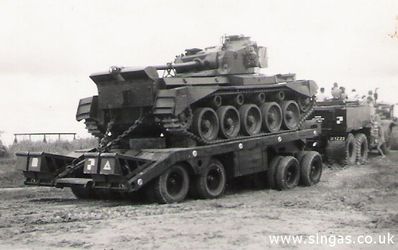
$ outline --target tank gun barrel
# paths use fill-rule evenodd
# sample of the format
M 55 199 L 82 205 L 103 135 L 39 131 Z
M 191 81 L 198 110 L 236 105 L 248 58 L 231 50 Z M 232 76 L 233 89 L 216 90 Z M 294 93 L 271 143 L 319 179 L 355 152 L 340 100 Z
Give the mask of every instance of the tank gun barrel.
M 201 62 L 197 61 L 189 61 L 191 62 L 175 63 L 169 63 L 164 65 L 160 65 L 152 66 L 158 70 L 162 70 L 175 69 L 179 70 L 184 69 L 192 69 L 201 67 Z

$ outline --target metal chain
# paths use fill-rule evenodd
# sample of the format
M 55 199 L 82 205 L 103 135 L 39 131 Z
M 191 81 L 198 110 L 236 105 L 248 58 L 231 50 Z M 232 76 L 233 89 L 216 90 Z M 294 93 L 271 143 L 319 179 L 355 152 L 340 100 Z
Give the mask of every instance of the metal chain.
M 133 125 L 132 125 L 121 134 L 119 135 L 114 139 L 110 141 L 103 140 L 102 139 L 97 151 L 102 152 L 103 152 L 107 150 L 113 145 L 120 142 L 123 139 L 133 132 L 139 125 L 141 125 L 145 117 L 145 116 L 142 115 L 142 111 L 141 109 L 140 117 L 135 121 Z M 108 135 L 109 131 L 107 131 L 107 132 L 103 139 L 106 137 L 108 138 L 107 140 L 111 137 Z

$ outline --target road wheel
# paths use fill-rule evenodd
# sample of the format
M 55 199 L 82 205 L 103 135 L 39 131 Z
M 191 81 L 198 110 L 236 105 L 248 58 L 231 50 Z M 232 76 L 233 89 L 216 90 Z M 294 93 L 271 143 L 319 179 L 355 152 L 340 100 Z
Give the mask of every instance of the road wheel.
M 240 116 L 241 122 L 241 127 L 243 134 L 248 135 L 255 135 L 259 133 L 261 129 L 262 123 L 262 118 L 260 109 L 255 105 L 253 104 L 243 104 L 239 109 Z
M 282 106 L 283 118 L 283 125 L 285 129 L 289 130 L 293 130 L 298 128 L 300 117 L 300 110 L 298 104 L 294 101 L 285 101 Z
M 360 133 L 355 136 L 357 157 L 357 162 L 360 164 L 364 164 L 367 162 L 368 158 L 368 149 L 369 151 L 368 145 L 368 141 L 366 135 L 362 133 Z
M 281 127 L 282 123 L 282 110 L 278 103 L 274 102 L 266 102 L 268 103 L 264 103 L 261 107 L 262 116 L 263 120 L 263 127 L 265 131 L 273 133 L 279 131 Z
M 275 180 L 276 176 L 276 169 L 279 163 L 283 158 L 282 156 L 275 156 L 271 161 L 268 168 L 267 173 L 267 179 L 268 185 L 270 189 L 276 189 L 276 184 Z
M 212 159 L 207 166 L 202 172 L 199 176 L 197 176 L 195 180 L 195 185 L 192 187 L 195 188 L 195 194 L 200 198 L 211 199 L 216 198 L 222 195 L 225 189 L 226 183 L 226 173 L 224 168 L 221 162 L 215 159 Z
M 219 121 L 216 113 L 213 109 L 209 108 L 198 108 L 194 113 L 192 124 L 192 129 L 194 133 L 202 139 L 206 141 L 210 141 L 216 139 L 219 131 Z
M 94 192 L 91 188 L 87 187 L 77 186 L 72 186 L 71 189 L 72 193 L 79 199 L 93 199 L 97 198 Z
M 321 155 L 317 152 L 313 151 L 309 151 L 304 154 L 304 155 L 301 161 L 300 166 L 300 183 L 305 186 L 311 186 L 319 182 L 322 174 L 322 168 L 323 168 Z
M 298 185 L 300 176 L 300 168 L 297 159 L 291 156 L 285 156 L 279 163 L 276 169 L 276 177 L 275 181 L 276 183 L 277 189 L 282 190 L 292 189 Z
M 222 137 L 227 139 L 234 138 L 237 136 L 240 130 L 240 118 L 238 110 L 235 107 L 231 106 L 221 106 L 221 107 L 217 109 L 217 113 L 220 125 L 220 134 Z
M 165 172 L 160 176 L 156 178 L 152 184 L 152 188 L 153 196 L 156 202 L 163 204 L 168 203 L 175 203 L 180 202 L 184 200 L 188 192 L 189 188 L 189 178 L 188 174 L 186 170 L 183 166 L 179 165 L 174 165 Z

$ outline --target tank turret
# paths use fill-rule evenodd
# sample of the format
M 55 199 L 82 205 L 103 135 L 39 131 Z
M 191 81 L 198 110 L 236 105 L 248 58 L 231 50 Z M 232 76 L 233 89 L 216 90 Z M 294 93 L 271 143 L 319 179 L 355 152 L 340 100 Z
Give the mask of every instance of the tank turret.
M 255 73 L 255 69 L 259 67 L 261 68 L 267 66 L 266 47 L 257 46 L 256 42 L 251 41 L 249 37 L 241 36 L 225 36 L 221 46 L 208 47 L 202 50 L 197 48 L 189 49 L 185 50 L 185 54 L 177 56 L 172 67 L 175 68 L 177 75 L 186 76 L 210 76 L 234 74 L 250 74 Z

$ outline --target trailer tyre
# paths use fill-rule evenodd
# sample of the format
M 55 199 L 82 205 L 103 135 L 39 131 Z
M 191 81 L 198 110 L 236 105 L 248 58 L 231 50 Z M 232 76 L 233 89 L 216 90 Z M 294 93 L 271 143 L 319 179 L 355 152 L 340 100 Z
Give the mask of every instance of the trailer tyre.
M 212 159 L 207 166 L 202 172 L 195 180 L 195 185 L 192 187 L 195 188 L 195 192 L 199 198 L 210 199 L 216 198 L 222 195 L 225 189 L 226 183 L 226 173 L 224 167 L 220 161 Z
M 72 186 L 71 189 L 72 193 L 77 197 L 75 198 L 82 199 L 92 199 L 96 198 L 96 196 L 94 192 L 91 188 L 79 186 Z
M 276 184 L 278 190 L 284 190 L 291 189 L 297 186 L 299 182 L 300 176 L 300 167 L 297 159 L 291 156 L 285 156 L 279 163 L 276 169 L 276 176 L 275 180 Z
M 273 158 L 270 163 L 267 172 L 267 179 L 268 185 L 270 189 L 276 189 L 276 180 L 275 182 L 276 174 L 276 169 L 279 164 L 279 163 L 283 158 L 283 156 L 277 156 Z
M 152 189 L 153 193 L 153 197 L 155 201 L 162 204 L 171 203 L 175 203 L 183 201 L 187 195 L 189 188 L 189 178 L 188 174 L 186 170 L 183 166 L 179 165 L 174 165 L 165 172 L 160 176 L 155 179 L 153 185 Z
M 360 164 L 364 164 L 367 162 L 368 158 L 368 141 L 366 135 L 362 133 L 360 133 L 355 136 L 357 153 L 357 162 Z
M 300 163 L 300 183 L 304 186 L 311 186 L 317 184 L 320 180 L 322 173 L 322 168 L 323 168 L 321 155 L 317 152 L 313 151 L 309 151 L 304 154 Z

